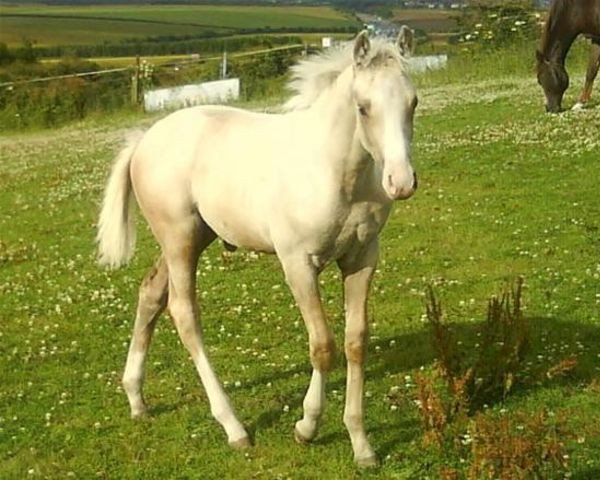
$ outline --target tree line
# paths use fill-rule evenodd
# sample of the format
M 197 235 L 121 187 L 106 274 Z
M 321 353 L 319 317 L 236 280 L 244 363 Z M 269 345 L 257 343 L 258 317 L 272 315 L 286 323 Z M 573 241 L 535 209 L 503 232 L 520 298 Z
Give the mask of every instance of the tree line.
M 65 56 L 90 57 L 117 57 L 141 55 L 146 56 L 186 54 L 198 53 L 202 55 L 222 53 L 225 48 L 229 51 L 236 51 L 248 48 L 275 46 L 302 42 L 298 34 L 324 32 L 323 28 L 300 27 L 288 28 L 277 28 L 266 27 L 258 29 L 240 29 L 236 37 L 224 37 L 213 31 L 205 31 L 201 34 L 176 36 L 172 35 L 127 39 L 119 42 L 105 42 L 97 44 L 77 45 L 35 46 L 30 39 L 24 39 L 21 47 L 11 49 L 4 44 L 0 43 L 0 65 L 11 63 L 16 60 L 31 61 L 36 58 L 56 58 Z M 356 33 L 357 27 L 349 26 L 338 28 L 327 28 L 326 32 L 343 33 Z

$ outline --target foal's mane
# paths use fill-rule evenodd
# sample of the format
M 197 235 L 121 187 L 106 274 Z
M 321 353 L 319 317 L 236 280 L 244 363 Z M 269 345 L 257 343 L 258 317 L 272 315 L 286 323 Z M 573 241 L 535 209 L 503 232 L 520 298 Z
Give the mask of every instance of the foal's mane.
M 562 19 L 565 14 L 565 11 L 572 5 L 572 0 L 554 0 L 548 12 L 545 24 L 544 25 L 539 50 L 542 54 L 547 55 L 547 49 L 552 38 L 551 37 L 557 26 L 558 22 Z
M 306 109 L 311 106 L 321 94 L 325 90 L 333 84 L 343 71 L 353 64 L 353 45 L 351 43 L 343 47 L 332 48 L 324 52 L 312 55 L 290 68 L 291 78 L 287 86 L 294 94 L 283 107 L 286 111 Z M 402 57 L 396 44 L 382 39 L 370 39 L 371 47 L 369 54 L 369 67 L 374 67 L 392 62 L 397 63 L 404 72 L 406 68 L 406 60 Z

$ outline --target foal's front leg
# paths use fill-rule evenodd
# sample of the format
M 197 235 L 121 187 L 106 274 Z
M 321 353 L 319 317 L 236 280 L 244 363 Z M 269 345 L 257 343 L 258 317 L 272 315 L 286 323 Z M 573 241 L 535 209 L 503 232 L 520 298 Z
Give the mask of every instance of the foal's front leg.
M 308 442 L 313 440 L 318 433 L 319 420 L 323 412 L 325 404 L 325 386 L 327 373 L 333 366 L 335 354 L 335 344 L 333 335 L 327 323 L 322 306 L 318 284 L 318 274 L 315 267 L 311 265 L 307 256 L 299 256 L 283 257 L 279 256 L 290 288 L 299 307 L 308 332 L 311 362 L 313 367 L 313 372 L 309 386 L 303 402 L 304 416 L 295 426 L 295 437 L 300 442 Z
M 376 266 L 378 255 L 378 243 L 375 239 L 360 256 L 341 259 L 338 264 L 342 273 L 344 285 L 344 298 L 346 319 L 345 338 L 345 351 L 347 362 L 347 375 L 346 398 L 344 414 L 344 421 L 349 433 L 353 449 L 355 462 L 360 466 L 371 466 L 377 464 L 377 458 L 367 438 L 364 426 L 363 398 L 364 378 L 364 367 L 367 349 L 368 330 L 367 309 L 367 300 L 370 283 Z

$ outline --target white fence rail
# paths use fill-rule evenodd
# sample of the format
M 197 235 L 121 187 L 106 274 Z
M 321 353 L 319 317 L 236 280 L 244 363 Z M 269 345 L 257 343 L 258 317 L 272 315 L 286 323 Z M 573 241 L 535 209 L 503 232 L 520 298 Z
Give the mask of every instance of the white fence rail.
M 144 107 L 146 111 L 153 111 L 166 109 L 186 107 L 195 105 L 213 103 L 222 103 L 233 100 L 238 99 L 240 92 L 240 82 L 238 78 L 230 79 L 186 85 L 170 88 L 165 88 L 146 91 L 144 94 Z
M 410 59 L 409 63 L 411 72 L 420 73 L 426 72 L 432 70 L 438 70 L 446 67 L 448 62 L 448 56 L 444 54 L 442 55 L 420 56 L 415 56 Z

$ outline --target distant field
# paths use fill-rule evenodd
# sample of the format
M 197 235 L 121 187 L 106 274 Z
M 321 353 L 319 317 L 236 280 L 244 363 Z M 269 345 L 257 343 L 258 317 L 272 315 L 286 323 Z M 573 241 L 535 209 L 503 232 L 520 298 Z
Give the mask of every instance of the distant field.
M 457 19 L 460 15 L 460 11 L 429 9 L 394 9 L 393 21 L 407 25 L 414 29 L 422 30 L 429 32 L 443 33 L 453 31 L 457 26 Z
M 118 41 L 129 38 L 174 35 L 196 35 L 209 31 L 234 34 L 245 29 L 305 29 L 309 28 L 334 29 L 357 26 L 354 19 L 329 7 L 299 7 L 215 6 L 207 5 L 197 6 L 137 5 L 133 6 L 94 6 L 88 7 L 66 6 L 0 6 L 0 41 L 10 45 L 18 45 L 24 36 L 43 46 L 74 44 L 93 44 Z
M 19 46 L 25 36 L 39 46 L 70 45 L 79 45 L 96 44 L 106 42 L 116 42 L 137 37 L 142 38 L 150 36 L 198 34 L 202 31 L 197 27 L 172 24 L 153 24 L 128 21 L 87 19 L 77 18 L 55 18 L 28 16 L 17 17 L 10 17 L 0 16 L 0 42 L 4 42 L 9 46 Z M 212 29 L 220 33 L 229 31 L 224 29 Z

